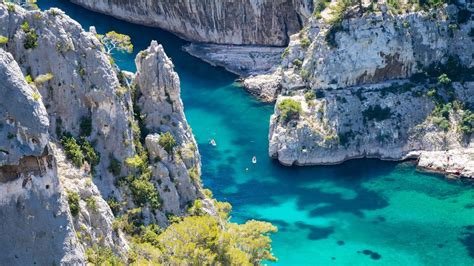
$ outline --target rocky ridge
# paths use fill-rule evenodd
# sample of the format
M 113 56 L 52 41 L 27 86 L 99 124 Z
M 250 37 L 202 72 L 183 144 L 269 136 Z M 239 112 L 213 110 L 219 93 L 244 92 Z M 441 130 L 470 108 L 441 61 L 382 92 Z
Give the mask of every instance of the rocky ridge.
M 127 0 L 100 1 L 82 0 L 72 0 L 70 1 L 92 10 L 113 16 L 128 21 L 139 24 L 158 27 L 174 33 L 187 40 L 194 42 L 222 44 L 247 45 L 284 46 L 289 42 L 289 36 L 300 30 L 305 20 L 310 16 L 313 5 L 313 0 L 294 0 L 284 1 L 262 0 L 247 0 L 241 1 L 223 0 L 203 1 L 195 0 L 183 2 L 179 1 L 168 1 L 146 0 L 135 1 Z
M 446 5 L 442 8 L 395 14 L 385 5 L 381 4 L 375 10 L 360 17 L 356 8 L 348 10 L 336 29 L 326 18 L 317 17 L 311 18 L 304 31 L 291 37 L 290 45 L 283 54 L 282 64 L 273 74 L 250 77 L 243 82 L 258 95 L 263 95 L 266 100 L 277 100 L 275 112 L 271 119 L 269 155 L 286 165 L 329 164 L 340 163 L 348 159 L 367 157 L 395 160 L 419 158 L 419 167 L 445 173 L 454 173 L 459 176 L 472 177 L 474 170 L 471 163 L 459 164 L 472 161 L 471 127 L 473 123 L 469 119 L 473 107 L 472 98 L 472 86 L 474 62 L 471 54 L 474 44 L 471 34 L 474 25 L 471 4 Z M 279 103 L 293 104 L 294 109 L 289 122 L 282 114 L 283 106 Z M 459 129 L 467 123 L 464 133 Z
M 156 223 L 166 227 L 169 214 L 181 216 L 196 198 L 202 198 L 200 179 L 200 159 L 196 144 L 185 118 L 180 98 L 179 79 L 161 46 L 154 41 L 149 49 L 137 56 L 137 72 L 130 85 L 126 76 L 114 64 L 93 32 L 85 32 L 81 26 L 58 9 L 28 12 L 15 5 L 0 3 L 0 35 L 8 38 L 0 51 L 1 89 L 4 96 L 0 101 L 0 115 L 4 117 L 0 132 L 0 189 L 2 193 L 0 216 L 4 222 L 0 228 L 0 234 L 4 239 L 15 237 L 18 241 L 4 241 L 0 258 L 1 264 L 86 264 L 87 253 L 99 246 L 111 249 L 115 254 L 125 257 L 129 246 L 121 232 L 114 227 L 114 213 L 140 207 L 146 223 Z M 167 131 L 176 142 L 169 151 L 163 149 L 160 139 Z M 144 162 L 140 171 L 135 168 L 133 161 L 138 158 Z M 149 201 L 147 191 L 153 195 L 154 202 Z M 212 209 L 212 204 L 208 202 L 207 207 Z

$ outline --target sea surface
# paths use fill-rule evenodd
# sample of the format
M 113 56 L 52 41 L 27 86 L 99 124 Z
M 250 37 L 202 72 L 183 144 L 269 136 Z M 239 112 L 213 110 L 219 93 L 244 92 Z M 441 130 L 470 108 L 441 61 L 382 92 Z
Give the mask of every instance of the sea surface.
M 273 110 L 273 105 L 258 102 L 235 83 L 237 77 L 221 68 L 213 67 L 185 53 L 181 48 L 186 42 L 167 32 L 157 29 L 131 24 L 103 15 L 91 12 L 62 0 L 39 0 L 38 4 L 43 9 L 59 7 L 86 29 L 93 24 L 99 34 L 114 30 L 131 36 L 135 49 L 133 54 L 118 54 L 115 61 L 124 70 L 135 71 L 134 58 L 137 52 L 146 48 L 152 40 L 156 40 L 163 45 L 167 54 L 173 61 L 181 80 L 182 94 L 186 115 L 198 142 L 203 162 L 203 181 L 205 186 L 211 189 L 218 200 L 230 202 L 233 206 L 232 221 L 239 222 L 254 219 L 270 221 L 279 228 L 279 232 L 272 237 L 274 254 L 279 258 L 278 265 L 474 265 L 474 190 L 472 184 L 449 180 L 439 176 L 419 173 L 411 162 L 400 163 L 384 162 L 376 160 L 353 160 L 338 166 L 292 168 L 284 167 L 269 159 L 267 154 L 269 118 Z M 217 143 L 216 148 L 208 144 L 213 137 Z M 258 163 L 252 164 L 251 159 L 255 155 Z

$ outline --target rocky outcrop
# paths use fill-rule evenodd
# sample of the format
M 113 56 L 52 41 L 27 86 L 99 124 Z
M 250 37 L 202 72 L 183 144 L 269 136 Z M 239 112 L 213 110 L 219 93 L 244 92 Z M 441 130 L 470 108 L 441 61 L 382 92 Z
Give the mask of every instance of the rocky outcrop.
M 8 265 L 45 264 L 58 264 L 62 263 L 77 264 L 85 263 L 84 250 L 75 237 L 71 216 L 68 213 L 68 206 L 61 194 L 53 157 L 49 155 L 48 143 L 49 139 L 48 129 L 49 123 L 45 108 L 41 100 L 37 98 L 33 89 L 28 85 L 17 64 L 13 59 L 11 55 L 0 49 L 0 77 L 2 81 L 0 89 L 3 96 L 0 105 L 0 113 L 2 117 L 1 137 L 2 149 L 2 160 L 0 164 L 0 218 L 2 222 L 0 229 L 1 247 L 0 263 Z
M 271 69 L 280 64 L 281 60 L 281 55 L 284 49 L 280 47 L 245 46 L 226 45 L 204 44 L 191 44 L 184 47 L 184 50 L 194 56 L 215 66 L 222 66 L 231 72 L 244 77 L 267 73 L 271 71 Z
M 179 79 L 163 49 L 155 42 L 137 57 L 137 74 L 123 73 L 113 64 L 94 31 L 88 32 L 58 9 L 28 12 L 17 6 L 0 3 L 0 35 L 9 39 L 0 51 L 0 90 L 4 96 L 0 100 L 0 115 L 3 119 L 0 126 L 0 217 L 3 221 L 0 230 L 1 239 L 12 239 L 1 244 L 0 264 L 12 265 L 51 264 L 81 265 L 86 263 L 86 254 L 97 251 L 98 247 L 109 249 L 122 258 L 126 257 L 129 245 L 119 229 L 114 225 L 115 217 L 108 202 L 113 203 L 114 212 L 121 213 L 139 207 L 145 223 L 157 223 L 165 227 L 168 223 L 168 214 L 185 215 L 185 211 L 195 199 L 202 198 L 200 179 L 201 165 L 196 143 L 184 116 L 180 94 Z M 151 158 L 143 158 L 142 177 L 129 161 L 144 154 L 149 154 Z M 163 147 L 160 139 L 168 131 L 176 141 L 171 150 Z M 160 205 L 152 207 L 145 193 L 155 193 Z M 135 179 L 141 182 L 133 188 Z M 132 79 L 133 86 L 129 85 L 127 79 Z
M 146 133 L 145 144 L 149 152 L 153 170 L 153 177 L 157 182 L 159 193 L 163 201 L 163 212 L 159 214 L 158 220 L 162 222 L 167 220 L 164 214 L 169 213 L 176 215 L 182 215 L 184 210 L 192 204 L 195 199 L 202 196 L 200 190 L 201 186 L 199 178 L 201 171 L 201 162 L 194 137 L 184 115 L 184 110 L 180 95 L 180 82 L 177 73 L 173 70 L 174 66 L 170 59 L 166 56 L 162 46 L 154 40 L 148 49 L 140 52 L 136 58 L 137 72 L 133 82 L 137 95 L 137 105 L 143 118 Z M 170 133 L 176 142 L 176 146 L 173 151 L 166 150 L 159 142 L 164 133 Z
M 473 62 L 471 52 L 474 46 L 470 31 L 474 24 L 470 18 L 472 10 L 466 3 L 432 10 L 397 14 L 384 5 L 379 5 L 373 10 L 361 16 L 356 7 L 348 9 L 339 24 L 330 24 L 332 13 L 326 10 L 321 16 L 312 18 L 305 30 L 291 37 L 290 45 L 283 54 L 282 64 L 273 74 L 248 78 L 244 83 L 248 87 L 264 92 L 280 90 L 274 114 L 271 119 L 269 155 L 286 165 L 336 164 L 352 158 L 377 158 L 391 160 L 418 158 L 420 168 L 472 178 L 473 166 L 468 162 L 472 156 L 472 139 L 470 115 L 473 107 Z M 462 82 L 452 84 L 450 78 Z
M 299 89 L 306 87 L 317 88 L 337 88 L 382 82 L 386 80 L 409 77 L 416 73 L 422 72 L 431 65 L 440 62 L 445 62 L 450 57 L 457 57 L 462 64 L 468 67 L 473 67 L 473 62 L 470 51 L 474 49 L 474 44 L 470 35 L 474 23 L 472 19 L 459 18 L 469 12 L 467 5 L 450 5 L 444 8 L 401 14 L 395 14 L 389 11 L 385 5 L 381 5 L 375 11 L 359 16 L 356 11 L 349 11 L 345 18 L 340 25 L 333 26 L 333 22 L 329 23 L 331 11 L 325 11 L 325 17 L 312 17 L 303 31 L 292 36 L 288 47 L 282 55 L 283 59 L 279 69 L 273 73 L 273 80 L 281 79 L 277 86 L 281 86 L 284 91 Z M 252 82 L 259 79 L 252 78 L 246 83 L 248 87 L 255 86 Z
M 459 175 L 472 177 L 472 164 L 461 164 L 473 155 L 466 153 L 473 148 L 472 133 L 461 130 L 462 119 L 474 102 L 474 83 L 468 82 L 463 85 L 459 83 L 453 84 L 455 98 L 454 103 L 441 104 L 437 102 L 429 92 L 430 85 L 417 85 L 407 82 L 403 83 L 383 84 L 364 87 L 356 87 L 324 92 L 317 99 L 310 96 L 311 92 L 300 91 L 294 96 L 280 96 L 274 113 L 271 119 L 269 155 L 286 165 L 294 165 L 337 164 L 353 158 L 376 158 L 388 160 L 401 160 L 420 157 L 420 166 L 424 168 L 433 168 L 438 171 L 455 172 Z M 285 100 L 294 102 L 301 106 L 301 111 L 296 118 L 287 120 L 283 114 L 285 110 L 281 104 Z M 437 157 L 447 156 L 453 154 L 452 162 L 445 164 L 436 161 Z M 440 89 L 438 97 L 448 97 L 449 92 Z
M 14 57 L 19 64 L 25 76 L 29 76 L 32 81 L 43 75 L 52 74 L 52 79 L 33 83 L 46 107 L 50 122 L 50 132 L 58 141 L 65 131 L 77 136 L 81 133 L 81 123 L 90 122 L 90 132 L 83 132 L 84 136 L 91 142 L 96 142 L 95 149 L 101 156 L 100 162 L 94 169 L 97 178 L 96 182 L 105 197 L 117 192 L 113 185 L 115 177 L 108 169 L 111 157 L 121 161 L 133 156 L 134 152 L 133 141 L 133 134 L 128 122 L 132 115 L 130 94 L 120 94 L 123 85 L 119 81 L 115 67 L 111 65 L 108 55 L 101 50 L 101 44 L 93 33 L 85 32 L 79 24 L 68 17 L 60 9 L 54 9 L 44 12 L 26 12 L 18 7 L 13 11 L 8 11 L 6 5 L 0 5 L 0 34 L 9 38 L 6 48 Z M 29 47 L 25 44 L 33 31 L 37 36 L 37 47 Z
M 11 56 L 0 48 L 0 78 L 2 81 L 0 85 L 0 89 L 2 96 L 0 99 L 0 121 L 2 121 L 0 127 L 0 165 L 17 165 L 22 157 L 27 156 L 37 157 L 42 155 L 49 139 L 48 133 L 49 121 L 45 108 L 40 99 L 34 98 L 40 95 L 35 95 L 35 91 L 28 85 L 24 78 L 18 65 Z
M 72 2 L 98 12 L 104 13 L 128 21 L 145 25 L 158 27 L 172 32 L 185 39 L 195 42 L 226 44 L 249 45 L 283 46 L 288 43 L 290 35 L 299 31 L 305 20 L 312 14 L 313 0 L 286 0 L 282 1 L 266 0 L 245 0 L 241 1 L 225 0 L 212 0 L 208 1 L 194 0 L 190 1 L 126 0 L 99 1 L 95 0 L 70 0 Z

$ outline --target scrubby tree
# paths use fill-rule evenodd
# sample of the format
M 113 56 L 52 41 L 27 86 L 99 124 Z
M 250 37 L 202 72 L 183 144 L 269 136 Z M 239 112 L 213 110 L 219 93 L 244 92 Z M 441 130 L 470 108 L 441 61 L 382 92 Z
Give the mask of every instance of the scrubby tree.
M 105 48 L 105 50 L 108 54 L 112 54 L 114 51 L 132 53 L 133 51 L 133 43 L 132 45 L 130 36 L 123 34 L 118 33 L 114 31 L 110 31 L 104 35 L 96 35 L 103 44 Z
M 172 153 L 174 148 L 177 144 L 173 136 L 170 132 L 166 132 L 160 136 L 159 143 L 161 147 L 162 147 L 170 154 Z
M 298 118 L 302 111 L 301 103 L 292 99 L 285 99 L 278 104 L 278 109 L 279 109 L 281 113 L 280 117 L 282 121 L 287 122 L 293 119 L 294 119 Z

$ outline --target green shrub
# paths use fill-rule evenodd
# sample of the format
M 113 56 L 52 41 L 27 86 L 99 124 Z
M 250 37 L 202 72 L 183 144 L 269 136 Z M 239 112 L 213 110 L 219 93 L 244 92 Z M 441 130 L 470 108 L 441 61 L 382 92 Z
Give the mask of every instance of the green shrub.
M 13 13 L 17 12 L 16 11 L 15 5 L 10 3 L 6 3 L 8 12 Z
M 170 155 L 173 151 L 174 147 L 178 146 L 173 136 L 170 132 L 166 132 L 160 136 L 159 143 L 160 146 L 163 147 Z
M 126 165 L 131 168 L 138 169 L 143 169 L 147 167 L 146 163 L 139 155 L 135 155 L 134 157 L 127 158 L 125 162 Z
M 379 105 L 374 105 L 376 106 L 371 106 L 362 112 L 363 116 L 366 121 L 371 120 L 382 121 L 387 119 L 391 117 L 392 115 L 390 108 L 387 107 L 383 108 Z
M 449 78 L 447 74 L 441 74 L 438 78 L 438 83 L 443 85 L 447 85 L 451 83 L 451 79 Z
M 339 143 L 343 146 L 347 146 L 350 142 L 355 136 L 354 132 L 351 129 L 350 131 L 338 134 L 339 139 Z
M 34 82 L 32 77 L 30 76 L 32 75 L 28 75 L 24 77 L 26 78 L 25 79 L 28 84 L 33 84 Z
M 300 68 L 302 65 L 303 63 L 300 59 L 296 59 L 292 62 L 295 67 Z
M 0 45 L 3 45 L 8 43 L 9 39 L 7 37 L 0 35 Z
M 461 119 L 460 128 L 463 133 L 468 134 L 474 133 L 474 112 L 473 112 L 469 110 L 465 110 L 463 114 Z
M 450 122 L 449 117 L 451 110 L 452 112 L 453 107 L 451 103 L 446 103 L 448 104 L 438 104 L 433 112 L 432 117 L 433 115 L 433 123 L 438 126 L 444 130 L 448 130 L 450 127 Z
M 115 216 L 117 216 L 120 212 L 122 205 L 121 203 L 117 201 L 117 199 L 113 196 L 111 196 L 107 201 L 107 203 Z
M 324 11 L 331 1 L 329 0 L 321 0 L 323 1 L 319 1 L 314 8 L 313 16 L 318 17 L 316 18 L 321 18 L 321 12 Z
M 93 211 L 93 212 L 97 212 L 97 205 L 94 197 L 92 196 L 90 196 L 90 197 L 86 199 L 86 204 L 87 208 Z
M 278 104 L 278 109 L 279 109 L 281 113 L 280 117 L 281 121 L 286 122 L 291 121 L 289 120 L 297 119 L 301 113 L 302 112 L 302 108 L 300 102 L 298 102 L 292 99 L 285 99 Z
M 336 36 L 337 33 L 343 31 L 344 29 L 342 25 L 342 23 L 346 14 L 347 9 L 352 5 L 353 5 L 352 1 L 347 1 L 343 0 L 345 1 L 338 1 L 335 5 L 331 6 L 331 10 L 330 12 L 332 17 L 328 22 L 331 26 L 329 30 L 328 30 L 326 34 L 325 39 L 329 46 L 334 48 L 337 47 Z
M 92 168 L 99 164 L 100 160 L 100 156 L 95 150 L 91 144 L 91 143 L 86 140 L 85 138 L 81 138 L 81 149 L 83 153 L 84 157 L 85 160 L 90 164 Z
M 64 135 L 61 140 L 61 144 L 63 145 L 66 156 L 72 162 L 74 166 L 79 167 L 83 165 L 84 160 L 84 156 L 83 154 L 80 146 L 73 137 L 69 135 L 70 136 Z
M 135 203 L 139 206 L 145 206 L 146 203 L 150 203 L 151 207 L 155 209 L 159 208 L 161 204 L 161 201 L 154 185 L 150 181 L 143 177 L 135 179 L 131 182 L 130 187 Z
M 32 95 L 32 96 L 35 101 L 39 101 L 41 98 L 41 94 L 37 93 L 39 92 L 34 92 Z
M 309 47 L 310 43 L 310 40 L 306 37 L 302 39 L 301 39 L 300 43 L 302 48 L 306 48 Z
M 38 45 L 38 36 L 35 30 L 30 28 L 30 26 L 28 22 L 26 20 L 21 26 L 21 28 L 24 32 L 25 33 L 24 48 L 27 49 L 32 49 L 37 47 Z
M 436 97 L 437 95 L 437 89 L 434 87 L 432 88 L 427 92 L 427 96 L 430 97 Z
M 123 265 L 123 263 L 120 259 L 120 258 L 116 256 L 110 248 L 98 246 L 99 245 L 95 244 L 92 247 L 87 249 L 86 252 L 87 259 L 89 263 L 89 265 Z
M 70 191 L 68 191 L 67 194 L 68 202 L 71 214 L 74 216 L 77 216 L 80 210 L 80 204 L 79 206 L 80 197 L 78 193 Z

